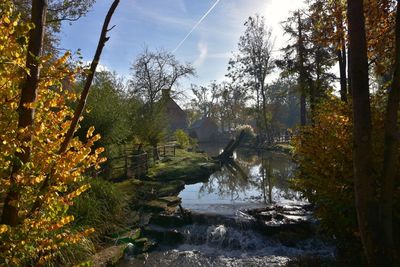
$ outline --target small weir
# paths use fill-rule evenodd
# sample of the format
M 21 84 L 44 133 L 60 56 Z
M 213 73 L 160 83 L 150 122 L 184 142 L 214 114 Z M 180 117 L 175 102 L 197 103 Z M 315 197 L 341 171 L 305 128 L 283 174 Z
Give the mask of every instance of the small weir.
M 181 208 L 173 215 L 161 215 L 153 216 L 148 224 L 142 230 L 143 235 L 156 241 L 158 245 L 151 252 L 133 257 L 128 256 L 117 266 L 155 266 L 166 267 L 171 266 L 194 267 L 198 266 L 209 267 L 229 266 L 233 267 L 262 266 L 286 266 L 292 261 L 300 257 L 332 258 L 334 254 L 334 247 L 322 241 L 315 233 L 316 222 L 313 218 L 310 206 L 306 200 L 300 198 L 299 194 L 289 189 L 288 184 L 295 167 L 288 157 L 283 154 L 269 152 L 262 155 L 248 154 L 237 154 L 235 169 L 241 169 L 233 172 L 228 168 L 224 168 L 211 176 L 207 182 L 187 186 L 179 195 L 182 199 Z

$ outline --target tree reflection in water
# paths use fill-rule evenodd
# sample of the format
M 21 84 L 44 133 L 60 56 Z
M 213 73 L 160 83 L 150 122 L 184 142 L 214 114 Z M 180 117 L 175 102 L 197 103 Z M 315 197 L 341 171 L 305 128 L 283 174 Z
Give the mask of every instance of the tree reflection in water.
M 207 183 L 203 184 L 199 191 L 199 197 L 201 198 L 207 195 L 216 194 L 222 199 L 228 199 L 231 201 L 253 201 L 262 202 L 269 204 L 283 199 L 290 200 L 299 200 L 299 194 L 289 189 L 289 181 L 292 176 L 295 169 L 295 166 L 290 157 L 284 154 L 275 152 L 265 152 L 259 153 L 239 150 L 235 159 L 223 166 L 222 170 L 212 175 Z

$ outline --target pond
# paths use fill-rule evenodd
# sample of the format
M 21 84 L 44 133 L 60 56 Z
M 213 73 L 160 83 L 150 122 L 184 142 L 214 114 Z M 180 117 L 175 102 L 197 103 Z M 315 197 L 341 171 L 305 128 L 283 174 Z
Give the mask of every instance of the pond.
M 283 153 L 266 151 L 262 153 L 252 151 L 238 150 L 234 155 L 234 162 L 225 166 L 219 171 L 211 175 L 207 182 L 190 185 L 186 185 L 184 190 L 179 195 L 182 199 L 182 207 L 190 211 L 192 215 L 192 224 L 168 229 L 183 235 L 183 241 L 177 244 L 167 243 L 162 245 L 154 251 L 142 257 L 131 258 L 124 261 L 118 266 L 161 266 L 190 267 L 194 266 L 215 267 L 229 266 L 234 267 L 245 266 L 284 266 L 297 257 L 318 257 L 329 258 L 333 257 L 334 248 L 314 236 L 308 236 L 295 241 L 286 242 L 280 238 L 260 233 L 255 227 L 254 220 L 245 211 L 249 209 L 263 208 L 271 204 L 286 206 L 301 206 L 307 204 L 307 200 L 301 198 L 300 194 L 290 189 L 289 180 L 293 177 L 296 167 L 289 156 Z M 211 157 L 219 154 L 221 147 L 202 147 Z M 292 239 L 290 236 L 284 238 Z
M 215 173 L 211 176 L 208 182 L 191 185 L 187 185 L 180 195 L 182 199 L 182 206 L 193 211 L 204 212 L 214 212 L 227 215 L 233 215 L 239 210 L 246 208 L 256 208 L 265 206 L 265 204 L 277 203 L 286 204 L 303 204 L 307 201 L 302 199 L 299 193 L 294 191 L 289 188 L 289 181 L 295 170 L 295 165 L 289 156 L 280 152 L 266 151 L 261 153 L 257 153 L 253 151 L 242 151 L 240 150 L 234 153 L 234 163 L 222 167 L 222 170 Z M 211 155 L 215 155 L 219 153 L 213 148 L 206 147 L 206 151 Z

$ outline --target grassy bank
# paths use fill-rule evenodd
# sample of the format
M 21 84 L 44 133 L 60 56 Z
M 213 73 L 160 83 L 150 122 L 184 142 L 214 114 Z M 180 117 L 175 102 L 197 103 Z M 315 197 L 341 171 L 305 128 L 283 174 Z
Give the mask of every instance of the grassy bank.
M 139 242 L 144 247 L 150 245 L 138 234 L 137 229 L 146 225 L 152 215 L 162 213 L 172 213 L 181 202 L 177 196 L 186 184 L 193 183 L 207 179 L 219 166 L 213 163 L 206 154 L 190 152 L 177 148 L 175 157 L 167 157 L 152 165 L 149 169 L 148 175 L 140 179 L 133 178 L 117 183 L 112 183 L 99 179 L 91 181 L 92 187 L 90 191 L 80 197 L 70 211 L 75 218 L 73 229 L 95 228 L 96 232 L 86 242 L 85 246 L 70 247 L 77 252 L 75 257 L 73 252 L 68 252 L 68 258 L 64 255 L 60 255 L 59 260 L 68 265 L 84 261 L 92 256 L 96 266 L 104 266 L 112 264 L 122 255 L 121 251 L 125 248 L 125 244 Z M 94 250 L 98 253 L 93 258 Z

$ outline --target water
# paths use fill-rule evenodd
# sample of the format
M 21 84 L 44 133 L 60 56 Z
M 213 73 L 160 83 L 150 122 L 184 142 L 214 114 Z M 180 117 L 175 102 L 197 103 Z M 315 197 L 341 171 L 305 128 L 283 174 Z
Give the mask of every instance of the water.
M 213 174 L 210 178 L 208 182 L 191 185 L 187 185 L 180 195 L 182 199 L 182 206 L 191 210 L 201 212 L 214 212 L 229 215 L 235 214 L 237 210 L 248 208 L 253 208 L 262 207 L 269 203 L 300 204 L 307 203 L 301 197 L 299 193 L 289 189 L 289 179 L 292 177 L 295 170 L 295 165 L 288 156 L 282 153 L 274 152 L 266 152 L 259 154 L 253 152 L 247 153 L 239 151 L 234 154 L 235 161 L 233 164 L 223 167 L 221 171 Z M 217 153 L 214 149 L 213 154 Z
M 258 229 L 254 218 L 243 212 L 247 209 L 260 208 L 272 203 L 280 205 L 302 205 L 308 202 L 297 193 L 289 188 L 289 180 L 293 175 L 296 166 L 287 155 L 275 152 L 265 152 L 261 154 L 239 151 L 234 156 L 235 162 L 212 175 L 208 182 L 191 185 L 187 185 L 179 195 L 182 199 L 182 207 L 191 211 L 193 224 L 172 229 L 181 234 L 185 240 L 183 244 L 173 246 L 166 243 L 162 244 L 157 250 L 140 257 L 127 259 L 118 266 L 158 266 L 162 267 L 166 266 L 189 267 L 193 266 L 216 267 L 229 266 L 233 267 L 270 266 L 285 266 L 294 258 L 302 256 L 311 256 L 332 257 L 334 249 L 317 238 L 311 237 L 303 238 L 292 242 L 292 237 L 288 236 L 289 242 L 285 242 L 285 238 L 268 235 Z M 218 154 L 219 149 L 215 147 L 204 148 L 211 156 Z

